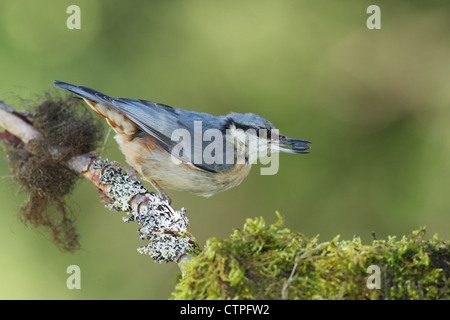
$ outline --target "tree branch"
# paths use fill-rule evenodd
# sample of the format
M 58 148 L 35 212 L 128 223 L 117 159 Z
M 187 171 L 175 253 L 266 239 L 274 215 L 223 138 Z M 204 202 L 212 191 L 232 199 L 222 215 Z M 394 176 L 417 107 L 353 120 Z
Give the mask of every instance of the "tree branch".
M 107 207 L 112 210 L 125 212 L 124 222 L 136 221 L 140 226 L 139 233 L 140 239 L 149 241 L 147 245 L 138 248 L 138 252 L 149 255 L 156 262 L 177 262 L 183 272 L 181 263 L 189 260 L 190 255 L 199 252 L 198 246 L 187 230 L 189 223 L 185 213 L 185 209 L 175 210 L 166 202 L 153 192 L 148 191 L 141 181 L 135 179 L 121 169 L 122 165 L 118 166 L 116 162 L 109 162 L 98 157 L 94 150 L 88 153 L 76 155 L 59 162 L 64 166 L 88 179 L 96 186 Z M 33 125 L 33 119 L 0 102 L 0 126 L 7 130 L 0 133 L 0 139 L 5 141 L 15 149 L 19 149 L 25 153 L 30 153 L 28 146 L 35 141 L 44 137 Z M 48 145 L 48 152 L 56 157 L 58 162 L 58 148 L 63 148 L 67 146 L 58 146 Z

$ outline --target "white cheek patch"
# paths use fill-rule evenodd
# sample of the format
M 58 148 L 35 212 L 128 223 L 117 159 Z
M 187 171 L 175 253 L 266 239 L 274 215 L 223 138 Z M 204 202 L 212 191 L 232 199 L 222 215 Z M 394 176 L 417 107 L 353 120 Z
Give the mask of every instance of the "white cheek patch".
M 267 155 L 267 151 L 270 147 L 269 141 L 264 137 L 268 135 L 259 137 L 256 132 L 256 129 L 249 128 L 245 131 L 242 129 L 236 128 L 233 124 L 227 131 L 227 140 L 233 144 L 236 149 L 237 159 L 236 163 L 240 164 L 247 163 L 251 164 L 255 164 L 258 159 Z M 243 158 L 245 160 L 243 163 Z

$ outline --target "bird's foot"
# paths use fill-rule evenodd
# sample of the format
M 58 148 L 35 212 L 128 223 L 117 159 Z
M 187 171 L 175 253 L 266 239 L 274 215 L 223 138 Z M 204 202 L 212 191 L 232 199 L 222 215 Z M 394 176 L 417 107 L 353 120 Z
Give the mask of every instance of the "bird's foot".
M 165 192 L 158 184 L 155 180 L 151 180 L 150 182 L 158 192 L 160 197 L 165 201 L 167 201 L 170 206 L 172 201 L 171 199 Z

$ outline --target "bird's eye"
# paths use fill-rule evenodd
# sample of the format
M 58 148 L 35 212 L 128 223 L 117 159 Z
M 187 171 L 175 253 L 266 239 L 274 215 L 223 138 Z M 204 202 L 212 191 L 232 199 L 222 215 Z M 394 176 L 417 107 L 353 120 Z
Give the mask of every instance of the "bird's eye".
M 282 135 L 279 136 L 279 141 L 286 141 L 287 139 L 287 137 Z

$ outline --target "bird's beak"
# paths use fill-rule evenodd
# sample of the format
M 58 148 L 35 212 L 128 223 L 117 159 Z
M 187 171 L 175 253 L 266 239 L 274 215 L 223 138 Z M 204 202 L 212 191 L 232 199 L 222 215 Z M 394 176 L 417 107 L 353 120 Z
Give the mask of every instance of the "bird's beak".
M 288 138 L 284 136 L 280 135 L 278 141 L 272 141 L 271 143 L 272 149 L 288 153 L 300 154 L 309 153 L 308 149 L 310 149 L 309 145 L 311 142 L 305 140 Z

